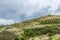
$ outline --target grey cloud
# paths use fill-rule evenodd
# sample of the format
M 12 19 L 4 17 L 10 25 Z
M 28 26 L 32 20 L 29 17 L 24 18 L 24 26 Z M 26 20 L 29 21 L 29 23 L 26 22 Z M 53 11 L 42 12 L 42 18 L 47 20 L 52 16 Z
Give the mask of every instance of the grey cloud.
M 29 12 L 31 12 L 32 9 L 33 11 L 36 7 L 36 5 L 31 7 L 31 5 L 26 6 L 28 5 L 24 6 L 24 0 L 0 0 L 0 18 L 10 19 L 14 19 L 16 21 L 22 21 L 20 20 L 25 19 Z
M 17 21 L 17 22 L 26 20 L 38 17 L 46 15 L 50 13 L 48 10 L 51 9 L 49 8 L 55 9 L 54 8 L 54 6 L 53 7 L 53 8 L 51 7 L 50 7 L 50 3 L 52 3 L 47 1 L 47 3 L 45 0 L 46 4 L 45 5 L 44 0 L 42 0 L 42 2 L 39 0 L 38 1 L 36 0 L 31 1 L 33 0 L 0 0 L 0 18 L 11 20 L 11 19 L 15 21 L 13 22 Z M 59 11 L 60 9 L 59 10 L 60 6 L 58 9 L 58 10 L 55 11 Z M 53 4 L 54 5 L 55 0 L 53 3 Z M 57 1 L 56 3 L 58 3 Z M 36 1 L 37 1 L 37 2 L 36 3 Z M 39 1 L 40 1 L 40 2 L 39 3 Z
M 39 17 L 47 15 L 49 15 L 48 9 L 49 11 L 50 7 L 51 6 L 47 7 L 43 7 L 43 8 L 39 10 L 34 12 L 32 15 L 27 18 L 28 19 L 36 18 Z
M 56 12 L 60 12 L 60 4 L 59 7 L 54 11 Z

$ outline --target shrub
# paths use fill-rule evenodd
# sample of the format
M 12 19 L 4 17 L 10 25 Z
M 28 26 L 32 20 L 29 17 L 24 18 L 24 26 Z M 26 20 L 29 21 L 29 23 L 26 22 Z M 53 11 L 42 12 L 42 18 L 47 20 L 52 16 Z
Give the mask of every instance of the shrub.
M 51 35 L 59 34 L 60 32 L 57 28 L 56 30 L 57 27 L 53 26 L 45 26 L 47 27 L 39 28 L 33 28 L 24 30 L 24 33 L 25 37 L 32 37 L 37 36 L 44 35 L 48 34 L 48 36 L 53 36 Z

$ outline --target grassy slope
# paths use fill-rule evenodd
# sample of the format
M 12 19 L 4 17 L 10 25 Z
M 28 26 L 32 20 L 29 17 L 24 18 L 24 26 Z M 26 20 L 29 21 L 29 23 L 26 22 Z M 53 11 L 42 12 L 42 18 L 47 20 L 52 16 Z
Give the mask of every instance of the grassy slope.
M 59 24 L 60 22 L 60 16 L 56 15 L 58 16 L 51 15 L 47 15 L 49 16 L 46 16 L 34 19 L 25 21 L 24 22 L 12 24 L 11 26 L 17 27 L 20 28 L 18 27 L 22 28 L 20 27 L 26 27 L 38 25 L 42 25 L 46 24 L 44 25 L 49 24 Z
M 5 27 L 0 29 L 0 39 L 4 40 L 2 38 L 3 38 L 7 40 L 10 39 L 10 40 L 14 40 L 14 38 L 16 38 L 15 40 L 19 40 L 20 39 L 20 40 L 26 40 L 27 39 L 28 40 L 28 38 L 32 40 L 34 38 L 36 40 L 40 38 L 43 38 L 42 35 L 44 36 L 44 38 L 47 37 L 48 39 L 46 39 L 46 40 L 55 40 L 55 38 L 56 38 L 56 40 L 60 39 L 58 37 L 60 36 L 57 36 L 57 38 L 55 37 L 56 34 L 60 35 L 60 27 L 59 26 L 60 26 L 60 16 L 57 15 L 55 16 L 55 15 L 48 15 L 48 16 L 44 16 L 44 17 L 36 18 L 36 19 L 28 20 L 21 23 L 16 23 L 8 26 L 8 27 Z M 7 36 L 7 33 L 10 33 L 10 34 L 8 34 L 8 35 L 10 35 L 9 38 L 7 37 L 5 38 L 4 35 Z M 35 38 L 35 37 L 38 37 L 38 38 Z M 44 36 L 45 34 L 46 36 Z M 16 37 L 18 37 L 17 39 Z M 51 36 L 52 38 L 50 38 Z M 13 35 L 13 36 L 10 36 Z M 3 35 L 3 34 L 5 34 Z M 15 37 L 15 36 L 17 36 Z M 14 37 L 12 38 L 12 37 Z M 41 37 L 40 36 L 41 36 Z M 44 40 L 45 40 L 45 39 Z

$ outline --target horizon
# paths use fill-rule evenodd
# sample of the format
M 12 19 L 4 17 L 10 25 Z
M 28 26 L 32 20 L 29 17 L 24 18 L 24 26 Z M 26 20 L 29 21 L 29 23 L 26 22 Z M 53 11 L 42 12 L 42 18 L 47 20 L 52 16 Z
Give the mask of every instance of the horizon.
M 10 25 L 17 23 L 21 23 L 27 21 L 28 21 L 39 18 L 46 16 L 60 16 L 60 15 L 55 15 L 57 14 L 53 15 L 49 14 L 48 15 L 40 16 L 35 18 L 24 20 L 20 22 L 16 22 L 14 23 L 13 22 L 10 24 L 0 24 L 0 26 L 6 26 Z

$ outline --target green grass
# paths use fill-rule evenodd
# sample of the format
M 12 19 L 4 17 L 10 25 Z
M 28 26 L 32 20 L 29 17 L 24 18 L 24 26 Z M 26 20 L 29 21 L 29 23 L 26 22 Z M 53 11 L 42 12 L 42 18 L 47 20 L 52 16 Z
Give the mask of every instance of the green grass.
M 36 18 L 36 19 L 28 20 L 20 23 L 16 23 L 8 26 L 12 28 L 8 28 L 7 29 L 1 32 L 0 37 L 1 39 L 4 38 L 4 40 L 5 40 L 6 37 L 6 40 L 8 40 L 8 37 L 10 37 L 13 36 L 12 38 L 9 39 L 13 39 L 14 38 L 14 40 L 26 40 L 26 39 L 28 40 L 28 38 L 31 38 L 36 36 L 38 37 L 38 36 L 47 35 L 47 36 L 51 37 L 57 34 L 60 34 L 60 29 L 59 28 L 60 28 L 60 25 L 59 26 L 56 25 L 60 24 L 60 18 L 57 18 L 57 17 L 60 17 L 60 16 L 51 16 L 52 15 L 44 16 L 44 17 Z M 55 40 L 54 38 L 50 38 L 48 40 L 52 40 L 52 39 Z M 2 26 L 0 26 L 0 28 L 3 28 L 4 26 L 2 25 Z M 19 33 L 23 31 L 23 33 L 20 35 Z M 17 30 L 16 29 L 14 30 L 14 28 L 17 28 Z M 17 32 L 19 35 L 17 35 Z M 16 38 L 13 37 L 16 36 Z M 54 17 L 56 17 L 55 19 Z M 6 35 L 9 35 L 9 36 Z M 46 18 L 48 18 L 46 19 Z M 20 29 L 22 29 L 20 30 Z M 4 37 L 4 36 L 6 36 Z M 51 18 L 51 19 L 50 18 Z M 11 26 L 12 26 L 12 27 Z M 1 29 L 2 30 L 2 29 Z M 16 33 L 16 34 L 15 33 Z M 57 40 L 57 39 L 56 40 Z
M 1 24 L 0 28 L 2 28 L 6 26 L 2 25 Z
M 49 15 L 47 16 L 42 17 L 38 18 L 37 18 L 30 20 L 24 21 L 20 23 L 17 23 L 10 25 L 18 28 L 20 28 L 23 27 L 21 28 L 26 27 L 36 25 L 38 24 L 39 25 L 43 24 L 41 25 L 48 24 L 60 24 L 60 17 L 59 19 L 60 16 Z
M 40 24 L 59 24 L 60 23 L 60 19 L 51 19 L 49 20 L 41 21 Z
M 22 34 L 26 37 L 33 37 L 37 36 L 44 35 L 48 34 L 48 36 L 52 36 L 56 34 L 60 34 L 60 30 L 56 29 L 58 28 L 54 26 L 45 26 L 47 27 L 38 28 L 34 28 L 26 29 L 24 30 L 24 34 Z

